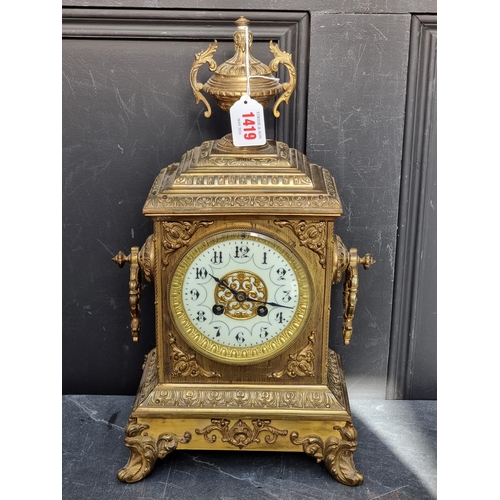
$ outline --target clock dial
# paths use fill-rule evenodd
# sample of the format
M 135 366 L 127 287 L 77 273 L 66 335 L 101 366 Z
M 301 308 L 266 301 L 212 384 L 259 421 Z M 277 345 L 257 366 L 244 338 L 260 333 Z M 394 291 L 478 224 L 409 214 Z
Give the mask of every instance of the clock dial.
M 183 258 L 174 273 L 170 293 L 170 298 L 175 322 L 179 331 L 190 345 L 207 356 L 222 362 L 248 364 L 262 361 L 278 354 L 290 344 L 302 330 L 306 320 L 311 287 L 309 277 L 305 267 L 297 256 L 284 245 L 271 237 L 256 233 L 232 231 L 211 236 L 191 249 Z

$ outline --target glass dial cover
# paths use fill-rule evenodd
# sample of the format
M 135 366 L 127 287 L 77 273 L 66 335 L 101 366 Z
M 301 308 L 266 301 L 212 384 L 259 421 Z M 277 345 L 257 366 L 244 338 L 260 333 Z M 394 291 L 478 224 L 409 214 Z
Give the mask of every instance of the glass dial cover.
M 190 249 L 182 259 L 174 272 L 169 295 L 173 319 L 179 331 L 188 344 L 211 359 L 227 363 L 250 364 L 261 362 L 277 355 L 290 345 L 301 332 L 307 320 L 308 305 L 311 298 L 310 278 L 305 266 L 297 255 L 275 238 L 254 232 L 230 231 L 212 235 Z

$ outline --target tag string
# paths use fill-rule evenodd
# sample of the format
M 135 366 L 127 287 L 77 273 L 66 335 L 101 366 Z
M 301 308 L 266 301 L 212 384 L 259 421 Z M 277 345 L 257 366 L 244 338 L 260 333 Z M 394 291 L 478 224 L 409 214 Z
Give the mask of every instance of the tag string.
M 245 62 L 246 72 L 247 90 L 247 94 L 250 98 L 250 75 L 249 54 L 249 35 L 248 26 L 244 26 L 245 34 L 245 54 L 246 58 Z
M 250 98 L 250 78 L 260 78 L 267 79 L 279 82 L 279 78 L 263 76 L 264 75 L 250 75 L 249 51 L 249 33 L 248 26 L 239 27 L 244 29 L 245 33 L 245 66 L 246 72 L 247 90 L 247 94 Z

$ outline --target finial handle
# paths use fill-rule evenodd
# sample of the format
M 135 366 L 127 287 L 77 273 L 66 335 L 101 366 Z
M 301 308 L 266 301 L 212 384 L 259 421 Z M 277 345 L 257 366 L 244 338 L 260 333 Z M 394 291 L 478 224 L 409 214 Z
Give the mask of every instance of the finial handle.
M 284 101 L 287 105 L 291 95 L 296 87 L 296 70 L 293 64 L 291 54 L 280 50 L 277 44 L 275 44 L 271 41 L 269 45 L 271 51 L 275 57 L 269 64 L 269 67 L 272 72 L 276 72 L 280 63 L 284 65 L 288 70 L 290 78 L 288 82 L 282 84 L 283 92 L 276 101 L 273 108 L 273 113 L 276 118 L 279 118 L 280 113 L 277 109 L 280 103 Z
M 203 85 L 197 81 L 197 76 L 199 68 L 204 64 L 207 63 L 210 71 L 214 72 L 217 68 L 217 64 L 212 56 L 217 49 L 217 40 L 214 40 L 214 44 L 210 44 L 206 50 L 195 54 L 195 60 L 190 72 L 190 79 L 191 87 L 195 97 L 196 103 L 197 104 L 202 100 L 208 109 L 203 113 L 206 118 L 210 117 L 212 112 L 211 107 L 206 98 L 202 95 L 200 91 L 203 87 Z

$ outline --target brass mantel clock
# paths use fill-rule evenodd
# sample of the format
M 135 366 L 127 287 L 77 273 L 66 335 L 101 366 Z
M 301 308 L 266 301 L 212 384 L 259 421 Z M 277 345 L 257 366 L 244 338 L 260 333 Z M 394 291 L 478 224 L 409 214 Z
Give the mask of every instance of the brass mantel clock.
M 325 463 L 328 470 L 341 484 L 359 485 L 364 477 L 354 468 L 353 453 L 358 445 L 350 411 L 341 358 L 328 347 L 331 287 L 345 276 L 343 342 L 349 344 L 358 287 L 358 263 L 368 268 L 374 261 L 368 253 L 361 259 L 354 248 L 348 251 L 334 229 L 334 222 L 343 212 L 333 176 L 325 169 L 309 162 L 306 156 L 282 142 L 267 140 L 261 145 L 235 146 L 231 133 L 219 140 L 205 142 L 184 154 L 181 160 L 161 170 L 152 186 L 142 212 L 153 222 L 153 232 L 141 248 L 133 246 L 128 256 L 121 252 L 113 259 L 121 266 L 130 262 L 129 294 L 133 339 L 137 341 L 140 329 L 139 306 L 141 274 L 155 286 L 156 346 L 146 357 L 143 374 L 126 431 L 125 444 L 130 450 L 129 462 L 117 474 L 122 482 L 137 482 L 149 474 L 157 461 L 178 448 L 200 450 L 302 451 Z M 252 38 L 247 19 L 239 18 L 235 35 L 235 56 L 219 67 L 212 58 L 217 44 L 196 55 L 190 81 L 197 102 L 204 101 L 209 117 L 211 108 L 201 91 L 211 94 L 222 108 L 228 110 L 249 90 L 247 76 L 251 76 L 250 97 L 264 107 L 275 96 L 274 116 L 279 116 L 278 105 L 289 98 L 295 87 L 295 70 L 290 55 L 269 44 L 275 57 L 268 66 L 250 56 Z M 287 68 L 291 81 L 281 84 L 271 76 L 281 62 Z M 214 74 L 206 84 L 197 83 L 198 68 L 206 63 Z

